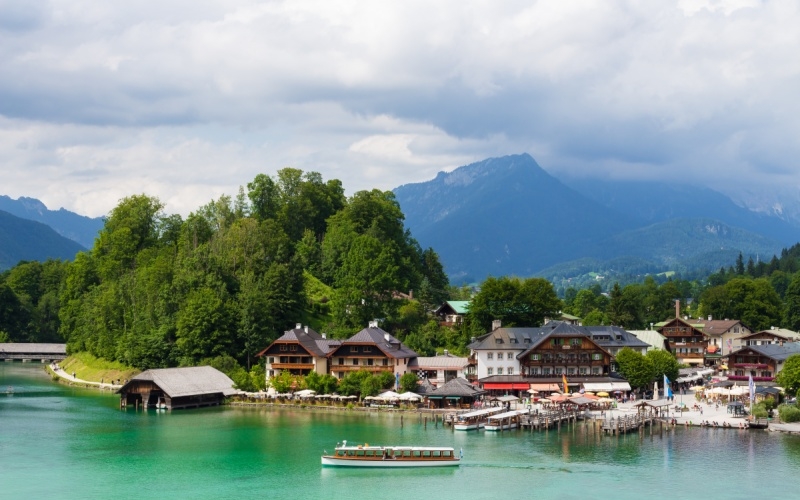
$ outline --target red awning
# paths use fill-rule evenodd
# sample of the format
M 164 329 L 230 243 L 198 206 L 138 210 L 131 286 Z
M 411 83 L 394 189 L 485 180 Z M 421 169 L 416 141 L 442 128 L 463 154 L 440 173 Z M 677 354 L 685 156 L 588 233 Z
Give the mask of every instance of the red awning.
M 488 390 L 526 390 L 530 388 L 530 384 L 524 383 L 483 383 L 483 389 Z

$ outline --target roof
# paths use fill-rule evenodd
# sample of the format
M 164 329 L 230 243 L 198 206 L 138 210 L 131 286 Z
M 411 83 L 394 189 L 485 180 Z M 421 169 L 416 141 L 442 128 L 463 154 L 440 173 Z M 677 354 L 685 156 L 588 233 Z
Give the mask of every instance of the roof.
M 551 329 L 549 326 L 541 328 L 531 328 L 501 327 L 478 338 L 468 346 L 471 350 L 525 350 L 539 342 L 545 335 L 550 333 Z
M 177 397 L 221 393 L 226 396 L 239 392 L 233 388 L 234 382 L 225 374 L 210 366 L 155 369 L 148 370 L 137 375 L 130 379 L 117 393 L 124 393 L 129 385 L 143 381 L 153 381 L 164 393 L 173 398 Z
M 401 343 L 398 339 L 376 326 L 370 326 L 363 329 L 345 341 L 340 345 L 367 344 L 374 345 L 383 352 L 386 356 L 394 358 L 413 358 L 417 357 L 417 353 Z
M 430 357 L 418 357 L 408 363 L 410 368 L 429 369 L 462 369 L 469 363 L 469 359 L 464 357 L 459 357 L 448 354 Z
M 738 340 L 744 340 L 758 336 L 765 335 L 769 335 L 794 341 L 800 340 L 800 333 L 791 330 L 780 328 L 774 328 L 767 330 L 763 330 L 745 335 L 741 336 Z
M 435 314 L 439 314 L 447 310 L 452 310 L 456 314 L 467 314 L 469 309 L 470 301 L 446 301 L 439 306 L 434 312 Z
M 431 392 L 426 393 L 427 396 L 436 396 L 445 397 L 449 396 L 472 397 L 478 396 L 486 392 L 477 388 L 464 378 L 454 378 Z
M 740 320 L 729 320 L 709 320 L 704 322 L 700 328 L 704 331 L 703 332 L 709 335 L 721 335 L 729 330 L 738 324 L 742 324 Z
M 640 340 L 648 344 L 653 348 L 658 349 L 664 349 L 664 343 L 667 338 L 655 330 L 630 330 L 629 333 L 636 336 Z
M 338 340 L 324 338 L 321 334 L 308 327 L 303 327 L 298 324 L 294 329 L 285 331 L 283 335 L 263 350 L 257 354 L 258 357 L 263 356 L 274 344 L 299 344 L 311 355 L 317 357 L 324 357 L 336 347 L 340 346 L 342 341 Z
M 800 342 L 789 342 L 782 345 L 778 344 L 756 345 L 745 346 L 729 354 L 728 356 L 734 356 L 743 351 L 747 350 L 751 350 L 776 361 L 785 361 L 790 355 L 800 354 Z
M 0 343 L 0 352 L 24 354 L 28 353 L 55 354 L 66 354 L 66 344 L 46 343 Z
M 587 328 L 591 333 L 592 338 L 599 346 L 606 347 L 614 347 L 649 348 L 651 344 L 645 342 L 626 330 L 616 326 L 588 326 Z

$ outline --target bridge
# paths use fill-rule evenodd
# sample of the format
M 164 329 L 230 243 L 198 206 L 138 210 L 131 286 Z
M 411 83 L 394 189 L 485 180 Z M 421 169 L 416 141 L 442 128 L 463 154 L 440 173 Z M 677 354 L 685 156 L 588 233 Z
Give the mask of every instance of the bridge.
M 43 363 L 47 363 L 53 361 L 60 361 L 66 359 L 66 344 L 44 343 L 0 343 L 0 361 L 12 362 L 18 360 L 24 362 L 39 361 Z

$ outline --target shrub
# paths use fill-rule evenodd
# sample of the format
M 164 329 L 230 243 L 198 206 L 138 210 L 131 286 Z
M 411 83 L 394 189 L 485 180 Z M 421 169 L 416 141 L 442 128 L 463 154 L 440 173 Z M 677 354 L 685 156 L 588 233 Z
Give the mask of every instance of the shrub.
M 778 408 L 779 416 L 781 421 L 787 423 L 800 421 L 800 408 L 794 405 L 780 405 Z
M 762 402 L 753 406 L 752 415 L 757 418 L 768 418 L 768 410 L 764 402 Z

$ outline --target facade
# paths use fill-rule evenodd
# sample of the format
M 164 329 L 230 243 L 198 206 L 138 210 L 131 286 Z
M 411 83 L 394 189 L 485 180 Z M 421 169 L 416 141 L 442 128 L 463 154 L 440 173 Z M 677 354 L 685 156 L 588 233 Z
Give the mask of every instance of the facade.
M 739 339 L 742 337 L 752 333 L 752 329 L 745 325 L 739 320 L 713 320 L 710 315 L 707 320 L 702 322 L 701 328 L 703 332 L 708 338 L 707 359 L 720 358 L 732 352 L 740 347 Z
M 295 328 L 287 331 L 278 339 L 265 349 L 257 354 L 257 357 L 266 357 L 266 381 L 284 371 L 288 371 L 293 375 L 304 376 L 313 371 L 321 375 L 329 373 L 327 355 L 334 349 L 341 345 L 341 341 L 328 339 L 307 326 L 297 324 Z
M 743 347 L 730 354 L 727 358 L 729 370 L 728 380 L 748 380 L 751 375 L 755 381 L 764 381 L 771 382 L 781 370 L 785 361 L 789 356 L 800 353 L 800 341 L 780 344 L 752 345 Z
M 665 323 L 657 329 L 666 338 L 668 349 L 673 353 L 680 364 L 695 365 L 705 366 L 705 360 L 708 344 L 707 338 L 701 329 L 680 318 L 675 318 Z
M 764 330 L 748 334 L 737 339 L 738 344 L 737 348 L 754 345 L 766 345 L 800 341 L 800 333 L 785 329 L 777 328 L 773 328 L 769 330 Z
M 590 332 L 592 340 L 599 346 L 603 348 L 610 353 L 615 358 L 622 348 L 629 348 L 644 355 L 651 346 L 646 342 L 640 339 L 635 335 L 617 326 L 590 326 L 585 328 Z
M 519 355 L 522 374 L 535 379 L 553 378 L 557 384 L 559 378 L 590 377 L 607 377 L 611 375 L 611 364 L 613 356 L 607 349 L 600 345 L 588 328 L 561 322 L 552 322 L 537 330 L 531 345 Z
M 470 302 L 471 301 L 447 301 L 434 311 L 434 313 L 437 317 L 441 326 L 456 326 L 461 324 L 465 315 L 467 314 Z
M 427 379 L 438 387 L 455 378 L 466 378 L 471 366 L 468 358 L 453 356 L 446 351 L 443 355 L 428 357 L 419 357 L 411 359 L 409 363 L 409 370 L 415 372 L 420 379 Z
M 476 375 L 478 380 L 497 375 L 517 375 L 521 374 L 519 361 L 517 357 L 530 347 L 538 337 L 539 333 L 537 328 L 501 328 L 498 323 L 494 330 L 476 339 L 468 346 L 471 352 L 472 363 L 475 367 Z
M 405 346 L 397 339 L 377 326 L 377 322 L 370 322 L 369 326 L 331 349 L 327 356 L 329 364 L 329 372 L 340 380 L 348 373 L 352 371 L 365 370 L 375 373 L 382 371 L 387 371 L 392 373 L 398 378 L 411 370 L 411 361 L 418 356 L 414 351 Z

